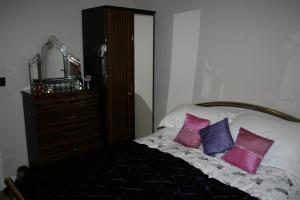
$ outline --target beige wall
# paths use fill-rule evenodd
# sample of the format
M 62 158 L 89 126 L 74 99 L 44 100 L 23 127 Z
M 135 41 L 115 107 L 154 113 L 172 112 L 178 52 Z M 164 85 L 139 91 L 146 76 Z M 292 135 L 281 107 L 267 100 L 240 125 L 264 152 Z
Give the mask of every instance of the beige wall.
M 79 57 L 82 61 L 82 40 L 81 17 L 81 9 L 103 5 L 114 5 L 128 7 L 134 7 L 134 0 L 54 0 L 50 1 L 42 0 L 29 0 L 25 1 L 12 0 L 0 2 L 0 65 L 0 76 L 6 76 L 7 87 L 0 87 L 0 149 L 3 161 L 4 169 L 4 176 L 15 175 L 17 167 L 23 164 L 27 164 L 27 155 L 22 102 L 20 90 L 29 84 L 28 65 L 29 60 L 35 53 L 40 52 L 41 45 L 52 35 L 56 35 L 74 55 Z
M 214 0 L 190 0 L 186 1 L 176 0 L 140 0 L 136 2 L 136 8 L 151 9 L 156 10 L 155 53 L 155 125 L 165 115 L 168 110 L 179 104 L 189 102 L 195 103 L 204 101 L 227 100 L 248 102 L 271 107 L 294 114 L 300 117 L 300 81 L 298 77 L 300 73 L 300 1 L 296 0 Z M 190 42 L 191 36 L 199 39 L 193 41 L 197 44 L 187 45 L 192 48 L 177 48 Z M 192 16 L 191 13 L 195 13 L 193 20 L 185 20 Z M 191 32 L 180 30 L 180 22 L 182 29 L 188 28 Z M 196 60 L 191 56 L 196 54 Z M 194 27 L 200 25 L 199 30 Z M 200 15 L 195 14 L 200 10 Z

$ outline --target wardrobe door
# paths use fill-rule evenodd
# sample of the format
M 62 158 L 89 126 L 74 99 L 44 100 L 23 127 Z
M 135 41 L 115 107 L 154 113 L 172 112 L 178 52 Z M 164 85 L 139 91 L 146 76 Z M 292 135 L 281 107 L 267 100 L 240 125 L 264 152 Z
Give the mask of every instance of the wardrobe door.
M 130 11 L 123 9 L 113 9 L 107 8 L 105 11 L 105 30 L 107 50 L 107 86 L 106 90 L 107 100 L 107 138 L 109 144 L 120 143 L 134 139 L 134 114 L 133 83 L 134 79 L 133 75 L 133 17 Z
M 149 135 L 153 132 L 153 48 L 154 26 L 154 15 L 136 14 L 134 16 L 134 78 L 135 114 L 135 138 L 143 137 Z

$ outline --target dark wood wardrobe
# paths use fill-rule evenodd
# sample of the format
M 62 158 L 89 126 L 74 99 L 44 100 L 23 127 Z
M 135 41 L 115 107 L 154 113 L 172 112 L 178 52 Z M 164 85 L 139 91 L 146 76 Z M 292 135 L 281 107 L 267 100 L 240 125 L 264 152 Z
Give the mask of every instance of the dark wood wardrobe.
M 92 75 L 90 87 L 96 89 L 99 93 L 99 97 L 101 125 L 104 129 L 104 140 L 109 144 L 123 143 L 135 138 L 135 131 L 139 118 L 135 113 L 141 110 L 136 105 L 137 88 L 142 84 L 137 85 L 137 76 L 138 69 L 136 69 L 138 56 L 135 53 L 137 49 L 137 42 L 135 34 L 136 18 L 137 15 L 142 16 L 148 16 L 152 17 L 152 37 L 154 28 L 154 11 L 141 10 L 109 6 L 103 6 L 99 7 L 82 10 L 83 47 L 84 65 L 84 75 Z M 146 69 L 152 68 L 152 73 L 145 76 L 149 78 L 152 90 L 148 93 L 151 110 L 151 133 L 153 129 L 153 68 L 153 36 L 152 41 L 149 43 L 152 49 L 152 64 L 147 65 Z M 141 44 L 141 48 L 149 46 Z M 140 125 L 140 130 L 144 125 Z M 141 32 L 146 30 L 144 28 Z

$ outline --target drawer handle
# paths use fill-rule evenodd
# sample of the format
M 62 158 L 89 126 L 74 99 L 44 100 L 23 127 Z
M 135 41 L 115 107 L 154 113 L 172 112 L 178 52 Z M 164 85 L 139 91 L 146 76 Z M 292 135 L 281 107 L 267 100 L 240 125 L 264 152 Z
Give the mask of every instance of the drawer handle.
M 78 144 L 74 144 L 73 149 L 74 152 L 78 152 L 79 150 L 79 145 Z
M 75 113 L 74 113 L 70 116 L 66 118 L 68 119 L 76 119 L 77 117 Z
M 72 102 L 73 102 L 77 100 L 77 98 L 73 97 L 71 98 L 63 100 L 67 103 Z

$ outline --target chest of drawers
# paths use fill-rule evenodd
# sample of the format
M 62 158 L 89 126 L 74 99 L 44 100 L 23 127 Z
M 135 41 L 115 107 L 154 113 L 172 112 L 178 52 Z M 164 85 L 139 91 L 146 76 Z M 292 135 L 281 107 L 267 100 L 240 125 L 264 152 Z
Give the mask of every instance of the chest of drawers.
M 98 152 L 100 148 L 100 136 L 101 130 L 99 117 L 98 94 L 94 91 L 78 91 L 74 92 L 59 93 L 39 96 L 32 96 L 30 93 L 22 92 L 24 109 L 24 114 L 26 133 L 27 146 L 29 163 L 30 165 L 38 163 L 65 159 L 80 156 L 90 155 Z

